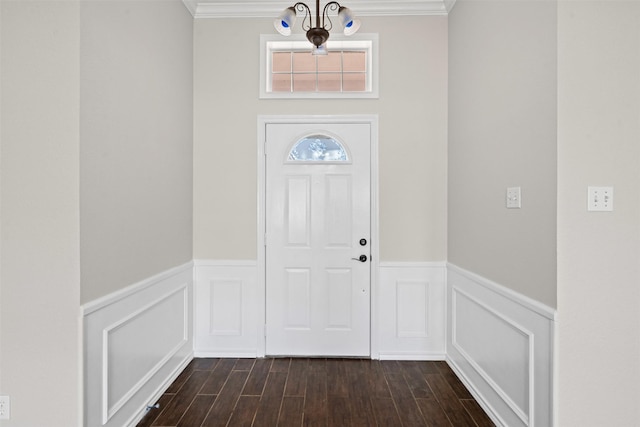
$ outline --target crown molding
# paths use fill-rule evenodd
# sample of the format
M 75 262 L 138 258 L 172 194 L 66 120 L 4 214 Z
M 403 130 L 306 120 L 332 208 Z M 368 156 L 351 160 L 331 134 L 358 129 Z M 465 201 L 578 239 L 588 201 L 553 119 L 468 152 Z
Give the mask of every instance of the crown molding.
M 275 17 L 284 9 L 294 3 L 290 1 L 254 1 L 188 0 L 182 1 L 195 18 L 256 18 Z M 363 1 L 354 0 L 349 6 L 358 16 L 396 16 L 419 15 L 447 15 L 457 0 L 403 0 L 383 1 L 377 0 Z

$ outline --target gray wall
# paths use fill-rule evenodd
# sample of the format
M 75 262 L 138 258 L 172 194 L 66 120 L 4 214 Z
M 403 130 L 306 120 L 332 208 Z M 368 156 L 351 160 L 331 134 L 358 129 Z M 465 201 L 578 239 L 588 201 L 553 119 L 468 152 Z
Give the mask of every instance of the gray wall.
M 473 1 L 459 0 L 449 16 L 449 116 L 448 261 L 552 307 L 556 306 L 556 133 L 556 3 L 536 1 Z M 505 208 L 506 187 L 522 187 L 522 208 L 518 210 Z
M 564 1 L 559 3 L 558 22 L 558 351 L 557 380 L 559 391 L 557 398 L 558 427 L 636 426 L 640 419 L 640 236 L 640 3 L 632 1 Z M 614 212 L 586 212 L 586 192 L 589 185 L 614 186 Z
M 192 259 L 192 62 L 193 20 L 180 0 L 155 2 L 139 1 L 96 2 L 64 1 L 0 1 L 0 84 L 1 94 L 0 139 L 1 147 L 0 184 L 0 394 L 11 396 L 11 420 L 1 425 L 64 427 L 80 425 L 80 305 Z
M 446 257 L 446 219 L 447 17 L 365 17 L 360 33 L 379 33 L 380 98 L 359 100 L 259 100 L 259 34 L 275 34 L 271 19 L 198 19 L 195 24 L 194 175 L 194 257 L 204 259 L 256 259 L 257 209 L 257 116 L 261 114 L 379 114 L 380 245 L 381 259 L 385 261 L 444 261 Z
M 192 164 L 193 94 L 193 19 L 181 1 L 91 1 L 81 3 L 81 26 L 80 61 L 81 143 L 80 162 L 82 303 L 87 302 L 192 259 Z
M 63 427 L 79 425 L 80 379 L 79 337 L 80 331 L 78 320 L 80 298 L 79 249 L 79 55 L 79 3 L 74 1 L 4 1 L 0 1 L 0 103 L 1 182 L 0 209 L 0 394 L 11 396 L 11 420 L 0 422 L 5 427 L 29 427 L 40 426 Z
M 640 3 L 623 1 L 500 2 L 459 0 L 450 16 L 449 261 L 557 308 L 555 363 L 555 425 L 566 427 L 632 426 L 640 419 L 640 342 L 640 287 L 640 89 Z M 614 186 L 614 211 L 609 213 L 587 212 L 587 186 Z M 503 187 L 519 184 L 523 183 L 523 210 L 510 212 L 503 209 Z M 479 196 L 468 203 L 475 192 Z

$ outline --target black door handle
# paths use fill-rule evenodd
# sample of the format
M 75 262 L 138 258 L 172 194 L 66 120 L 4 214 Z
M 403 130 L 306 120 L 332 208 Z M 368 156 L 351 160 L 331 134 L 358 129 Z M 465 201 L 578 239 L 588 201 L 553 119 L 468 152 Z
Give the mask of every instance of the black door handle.
M 359 258 L 352 258 L 352 260 L 356 260 L 364 263 L 365 262 L 366 262 L 368 258 L 367 257 L 366 255 L 360 255 Z

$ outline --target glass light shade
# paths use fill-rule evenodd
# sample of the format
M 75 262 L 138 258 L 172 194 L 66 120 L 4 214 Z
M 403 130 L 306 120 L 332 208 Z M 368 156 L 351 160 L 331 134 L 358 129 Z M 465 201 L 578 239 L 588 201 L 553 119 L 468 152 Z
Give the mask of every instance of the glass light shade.
M 345 35 L 349 36 L 354 34 L 359 30 L 360 26 L 361 25 L 360 20 L 353 20 L 351 21 L 345 25 L 344 32 Z
M 326 46 L 326 41 L 325 43 L 319 46 L 314 46 L 311 53 L 313 54 L 311 55 L 328 55 L 328 52 Z
M 355 19 L 354 18 L 353 14 L 349 8 L 341 6 L 339 9 L 338 15 L 341 26 L 344 28 L 344 34 L 348 36 L 355 34 L 358 30 L 360 26 L 360 21 Z
M 291 28 L 295 23 L 296 17 L 296 13 L 294 7 L 289 7 L 282 12 L 274 21 L 274 26 L 277 31 L 282 35 L 287 36 L 291 35 Z

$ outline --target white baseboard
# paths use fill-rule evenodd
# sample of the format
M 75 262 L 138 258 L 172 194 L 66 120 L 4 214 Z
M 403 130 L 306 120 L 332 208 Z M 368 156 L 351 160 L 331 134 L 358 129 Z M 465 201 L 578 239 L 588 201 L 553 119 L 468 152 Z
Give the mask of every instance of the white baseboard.
M 553 349 L 555 310 L 449 263 L 447 271 L 447 360 L 454 370 L 471 391 L 497 425 L 512 427 L 549 427 L 553 425 Z
M 159 400 L 164 393 L 172 384 L 187 366 L 193 359 L 193 354 L 190 354 L 180 363 L 160 385 L 150 399 L 148 399 L 149 403 L 144 407 L 139 409 L 137 414 L 134 414 L 126 425 L 126 427 L 136 427 L 146 414 L 152 405 Z
M 446 263 L 424 262 L 381 262 L 379 269 L 379 286 L 377 306 L 377 325 L 379 358 L 391 360 L 445 360 L 445 346 L 445 294 Z
M 411 361 L 446 361 L 446 355 L 443 353 L 426 354 L 423 352 L 410 353 L 410 352 L 405 353 L 397 352 L 392 352 L 388 353 L 380 353 L 378 359 L 381 360 Z
M 192 297 L 193 275 L 193 262 L 183 265 L 133 285 L 123 290 L 91 302 L 82 306 L 84 353 L 84 426 L 133 426 L 142 416 L 147 405 L 153 404 L 193 357 Z

